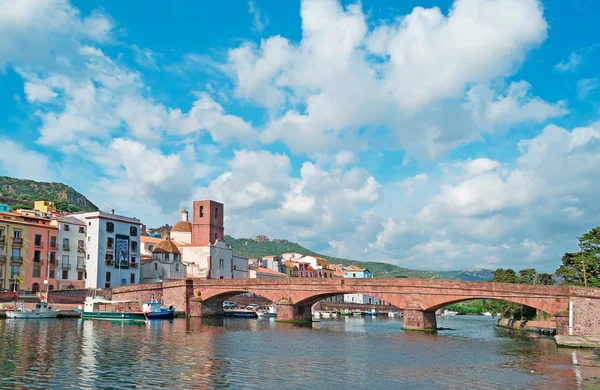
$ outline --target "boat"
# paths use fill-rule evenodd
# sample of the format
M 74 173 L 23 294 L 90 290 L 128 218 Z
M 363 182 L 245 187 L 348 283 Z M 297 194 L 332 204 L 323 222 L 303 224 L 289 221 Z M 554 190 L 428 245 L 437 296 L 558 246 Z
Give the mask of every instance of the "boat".
M 352 312 L 353 316 L 362 316 L 363 313 L 359 310 L 355 310 Z
M 317 311 L 315 311 L 312 313 L 312 317 L 315 318 L 321 318 L 322 316 L 321 312 Z
M 233 317 L 238 318 L 258 318 L 258 316 L 257 312 L 253 311 L 248 311 L 241 310 L 233 312 Z
M 396 311 L 389 311 L 388 314 L 389 317 L 399 317 L 400 313 Z
M 332 315 L 333 314 L 329 311 L 324 311 L 320 313 L 323 318 L 330 318 Z
M 147 319 L 146 315 L 138 305 L 137 301 L 125 300 L 115 301 L 102 298 L 92 297 L 88 296 L 85 300 L 83 310 L 81 306 L 72 310 L 80 314 L 82 319 L 114 320 L 135 321 L 146 321 Z
M 343 316 L 350 316 L 353 314 L 347 309 L 344 310 L 340 313 L 342 317 Z
M 154 295 L 150 302 L 146 302 L 142 307 L 142 311 L 145 315 L 148 320 L 161 319 L 173 319 L 175 312 L 175 306 L 164 307 L 162 302 L 155 299 Z
M 442 316 L 454 316 L 458 314 L 459 313 L 455 311 L 445 310 L 442 312 Z
M 49 304 L 43 300 L 36 304 L 36 308 L 32 310 L 30 309 L 26 309 L 23 301 L 18 309 L 15 301 L 14 306 L 14 310 L 10 310 L 6 312 L 6 317 L 13 319 L 37 319 L 52 318 L 56 318 L 60 310 L 53 310 L 51 306 L 47 305 Z
M 264 310 L 256 312 L 259 317 L 276 317 L 277 315 L 277 310 L 275 305 L 273 305 L 266 307 Z
M 379 311 L 376 309 L 371 309 L 370 311 L 366 311 L 364 314 L 368 316 L 377 316 L 379 315 Z

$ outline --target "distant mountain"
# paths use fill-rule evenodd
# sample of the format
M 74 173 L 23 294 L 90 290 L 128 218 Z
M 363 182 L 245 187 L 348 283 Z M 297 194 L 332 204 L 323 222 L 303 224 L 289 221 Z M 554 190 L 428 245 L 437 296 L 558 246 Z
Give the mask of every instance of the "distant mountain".
M 322 257 L 329 259 L 332 264 L 354 265 L 367 268 L 372 272 L 375 277 L 388 278 L 399 278 L 403 277 L 414 278 L 438 279 L 453 280 L 476 281 L 488 281 L 493 277 L 492 270 L 484 269 L 473 269 L 449 271 L 413 270 L 382 262 L 357 261 L 332 257 L 320 254 L 305 248 L 296 243 L 281 239 L 268 240 L 265 236 L 258 236 L 259 240 L 246 238 L 236 239 L 230 236 L 225 236 L 226 243 L 232 247 L 234 254 L 245 256 L 252 258 L 259 258 L 269 255 L 278 255 L 288 252 L 293 252 Z
M 38 182 L 31 180 L 26 180 L 0 176 L 0 203 L 4 203 L 8 204 L 13 208 L 31 208 L 36 200 L 54 201 L 57 207 L 60 211 L 76 212 L 89 211 L 97 211 L 98 209 L 95 205 L 84 196 L 69 186 L 61 183 Z

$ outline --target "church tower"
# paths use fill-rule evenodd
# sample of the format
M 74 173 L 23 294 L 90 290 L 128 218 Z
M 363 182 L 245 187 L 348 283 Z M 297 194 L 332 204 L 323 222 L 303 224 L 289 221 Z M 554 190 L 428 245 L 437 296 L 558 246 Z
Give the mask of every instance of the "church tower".
M 193 212 L 192 235 L 191 240 L 192 245 L 206 246 L 215 243 L 217 239 L 224 239 L 224 205 L 221 203 L 209 200 L 193 201 Z

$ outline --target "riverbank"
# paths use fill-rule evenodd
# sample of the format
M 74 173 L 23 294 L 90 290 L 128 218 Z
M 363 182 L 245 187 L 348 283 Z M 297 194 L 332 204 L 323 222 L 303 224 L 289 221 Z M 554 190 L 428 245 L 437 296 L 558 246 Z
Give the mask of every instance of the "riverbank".
M 545 321 L 527 321 L 517 320 L 506 318 L 500 318 L 497 323 L 497 326 L 505 328 L 518 330 L 528 332 L 534 332 L 540 334 L 548 335 L 552 335 L 552 336 L 556 334 L 556 322 L 551 320 Z

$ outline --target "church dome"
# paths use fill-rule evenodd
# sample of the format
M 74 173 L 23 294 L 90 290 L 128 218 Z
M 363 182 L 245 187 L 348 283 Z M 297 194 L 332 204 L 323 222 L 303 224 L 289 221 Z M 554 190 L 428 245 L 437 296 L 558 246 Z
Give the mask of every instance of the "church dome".
M 186 221 L 180 221 L 175 224 L 171 230 L 173 232 L 191 232 L 192 230 L 192 225 L 190 222 Z
M 153 252 L 154 253 L 172 253 L 179 254 L 180 252 L 175 244 L 168 238 L 160 242 L 155 248 Z

